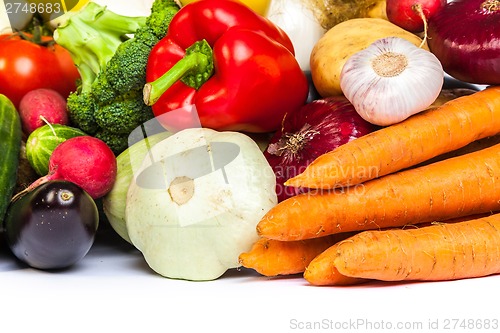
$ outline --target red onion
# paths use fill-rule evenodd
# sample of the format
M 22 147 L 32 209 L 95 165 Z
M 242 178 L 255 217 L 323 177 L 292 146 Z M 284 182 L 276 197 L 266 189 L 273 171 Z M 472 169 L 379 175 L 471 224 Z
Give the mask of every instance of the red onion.
M 284 182 L 304 171 L 307 166 L 320 155 L 332 150 L 354 139 L 369 133 L 379 128 L 363 119 L 356 111 L 351 103 L 343 96 L 336 96 L 327 98 L 315 100 L 305 105 L 301 109 L 286 115 L 283 121 L 281 130 L 274 134 L 264 154 L 275 173 L 277 182 L 276 190 L 279 202 L 306 190 L 284 186 Z
M 456 79 L 475 84 L 489 84 L 493 85 L 500 84 L 500 0 L 456 0 L 449 3 L 429 19 L 428 26 L 428 44 L 430 49 L 441 62 L 445 71 Z

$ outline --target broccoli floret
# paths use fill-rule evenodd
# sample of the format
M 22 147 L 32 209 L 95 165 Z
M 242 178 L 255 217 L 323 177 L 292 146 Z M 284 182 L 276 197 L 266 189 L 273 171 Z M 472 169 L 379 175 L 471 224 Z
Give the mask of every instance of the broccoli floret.
M 102 129 L 94 134 L 95 137 L 105 142 L 116 155 L 118 152 L 122 152 L 128 148 L 128 134 L 115 133 L 111 131 Z
M 96 107 L 94 100 L 89 93 L 73 92 L 68 96 L 67 101 L 67 108 L 69 117 L 72 124 L 76 124 L 81 130 L 88 134 L 92 135 L 98 131 L 99 127 L 94 116 L 95 111 Z
M 139 29 L 134 35 L 135 39 L 139 40 L 144 44 L 150 47 L 151 48 L 161 39 L 161 35 L 157 35 L 152 28 L 148 27 L 144 27 L 146 28 Z
M 151 14 L 147 17 L 145 25 L 146 29 L 150 29 L 153 34 L 160 39 L 164 37 L 167 31 L 167 27 L 168 27 L 172 19 L 175 15 L 179 9 L 176 0 L 169 0 L 165 1 L 161 0 L 157 0 L 153 2 L 151 9 Z
M 142 90 L 132 90 L 127 94 L 121 95 L 110 103 L 98 108 L 94 115 L 96 121 L 100 128 L 107 129 L 113 129 L 113 133 L 128 134 L 134 130 L 137 126 L 153 117 L 153 115 L 150 107 L 146 106 L 141 99 L 142 97 Z
M 179 8 L 173 1 L 158 0 L 153 3 L 150 16 L 147 17 L 146 23 L 135 31 L 134 38 L 126 41 L 119 45 L 113 57 L 109 60 L 105 69 L 101 71 L 94 83 L 94 94 L 99 104 L 109 103 L 113 99 L 120 95 L 135 89 L 142 89 L 145 83 L 146 68 L 147 60 L 152 48 L 159 40 L 165 36 L 168 25 Z
M 71 120 L 75 125 L 91 135 L 100 136 L 118 154 L 127 147 L 127 136 L 132 130 L 153 117 L 151 107 L 144 104 L 142 93 L 145 82 L 147 60 L 151 50 L 166 33 L 171 20 L 180 8 L 174 0 L 155 0 L 151 8 L 151 14 L 146 17 L 130 17 L 117 14 L 98 4 L 91 2 L 69 18 L 67 22 L 58 27 L 54 32 L 54 40 L 69 51 L 80 73 L 81 82 L 76 92 L 72 93 L 68 99 L 68 112 Z
M 134 38 L 121 44 L 116 51 L 115 56 L 111 58 L 107 65 L 106 69 L 99 74 L 93 85 L 92 90 L 99 104 L 104 104 L 109 102 L 122 94 L 127 93 L 131 90 L 142 89 L 145 83 L 146 69 L 146 64 L 151 47 L 145 44 L 139 39 Z

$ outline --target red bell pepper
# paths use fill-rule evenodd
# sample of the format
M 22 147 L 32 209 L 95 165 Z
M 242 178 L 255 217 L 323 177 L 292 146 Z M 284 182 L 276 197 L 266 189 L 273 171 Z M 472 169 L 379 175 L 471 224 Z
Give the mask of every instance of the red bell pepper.
M 146 70 L 146 85 L 144 91 L 145 103 L 151 105 L 154 113 L 161 120 L 161 114 L 195 105 L 201 126 L 218 130 L 228 130 L 252 132 L 271 132 L 279 128 L 285 114 L 299 108 L 305 103 L 308 93 L 308 82 L 295 57 L 292 44 L 288 36 L 277 26 L 239 2 L 231 0 L 201 0 L 189 4 L 181 8 L 171 21 L 167 34 L 151 51 Z

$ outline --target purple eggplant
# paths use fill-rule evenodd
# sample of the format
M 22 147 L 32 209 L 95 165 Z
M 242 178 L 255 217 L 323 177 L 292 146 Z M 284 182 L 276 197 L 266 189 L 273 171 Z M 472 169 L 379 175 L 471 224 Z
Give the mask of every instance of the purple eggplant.
M 6 242 L 12 253 L 21 261 L 32 267 L 45 270 L 66 268 L 73 265 L 85 256 L 93 245 L 99 222 L 98 209 L 94 200 L 83 189 L 71 182 L 56 180 L 42 184 L 11 203 L 8 208 L 4 223 Z

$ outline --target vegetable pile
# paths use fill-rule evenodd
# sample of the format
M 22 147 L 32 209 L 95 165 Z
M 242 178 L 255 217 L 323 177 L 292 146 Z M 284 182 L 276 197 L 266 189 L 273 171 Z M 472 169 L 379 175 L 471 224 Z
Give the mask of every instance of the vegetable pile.
M 53 38 L 49 36 L 41 36 L 35 29 L 35 34 L 25 33 L 4 34 L 0 35 L 0 62 L 2 65 L 0 68 L 0 81 L 1 93 L 11 100 L 15 107 L 18 108 L 20 102 L 24 95 L 33 90 L 42 88 L 51 89 L 59 92 L 62 96 L 66 97 L 76 88 L 76 81 L 79 77 L 78 71 L 74 65 L 69 52 L 58 44 L 54 44 Z
M 334 96 L 324 99 L 317 99 L 305 105 L 300 109 L 285 116 L 280 130 L 276 131 L 274 135 L 270 140 L 264 154 L 276 174 L 277 184 L 276 191 L 280 202 L 303 191 L 304 190 L 297 187 L 284 186 L 285 182 L 301 173 L 316 158 L 350 141 L 374 131 L 378 127 L 361 118 L 351 103 L 344 96 Z
M 68 114 L 73 124 L 87 133 L 103 140 L 117 154 L 123 151 L 128 145 L 128 137 L 132 130 L 153 117 L 150 107 L 143 103 L 142 90 L 145 83 L 146 63 L 151 49 L 165 34 L 170 21 L 179 8 L 172 0 L 159 0 L 154 2 L 149 16 L 130 17 L 117 14 L 98 4 L 91 2 L 55 30 L 54 37 L 56 42 L 70 52 L 81 76 L 81 80 L 76 90 L 71 93 L 68 99 Z M 132 38 L 127 39 L 127 34 L 133 34 Z
M 146 16 L 125 16 L 93 1 L 54 22 L 38 22 L 27 30 L 0 36 L 0 130 L 2 153 L 0 180 L 0 231 L 18 264 L 42 270 L 62 270 L 78 264 L 90 250 L 103 222 L 141 256 L 152 271 L 166 278 L 199 281 L 214 280 L 241 266 L 265 276 L 296 275 L 312 285 L 350 285 L 375 281 L 452 280 L 500 274 L 499 238 L 500 200 L 500 134 L 499 1 L 490 0 L 329 1 L 155 0 Z M 15 64 L 25 54 L 34 67 L 24 78 Z M 457 14 L 471 24 L 456 26 Z M 53 83 L 47 70 L 51 70 L 63 87 Z M 49 54 L 58 65 L 48 68 Z
M 492 122 L 500 108 L 500 87 L 490 87 L 483 91 L 455 99 L 435 109 L 423 112 L 396 125 L 389 126 L 347 143 L 315 160 L 304 173 L 288 181 L 293 184 L 317 189 L 288 199 L 273 207 L 259 223 L 257 227 L 260 236 L 278 241 L 302 241 L 347 232 L 360 233 L 337 244 L 304 266 L 305 277 L 313 284 L 345 284 L 355 282 L 364 277 L 385 280 L 419 279 L 428 280 L 474 277 L 497 272 L 498 257 L 492 258 L 492 266 L 483 271 L 480 263 L 454 275 L 440 275 L 439 270 L 431 271 L 432 261 L 421 262 L 417 259 L 413 262 L 401 259 L 402 254 L 412 257 L 431 255 L 435 262 L 459 270 L 459 266 L 451 266 L 456 257 L 471 257 L 475 255 L 474 245 L 468 236 L 454 239 L 461 228 L 446 222 L 457 217 L 465 219 L 462 235 L 470 235 L 465 231 L 484 221 L 473 219 L 479 214 L 491 214 L 500 210 L 498 180 L 500 176 L 498 157 L 500 146 L 496 144 L 479 150 L 425 165 L 417 166 L 420 161 L 460 148 L 480 138 L 498 134 L 500 127 L 497 123 L 483 133 L 484 122 Z M 401 229 L 393 235 L 402 234 L 401 246 L 396 245 L 394 255 L 384 243 L 394 228 Z M 453 233 L 451 245 L 441 242 L 428 242 L 433 229 L 442 234 Z M 357 274 L 368 263 L 379 270 L 372 275 Z M 449 259 L 441 254 L 447 251 L 445 246 L 455 246 L 454 257 Z M 366 246 L 380 246 L 380 253 L 369 250 L 370 256 L 363 255 Z M 434 221 L 440 221 L 444 225 L 416 232 Z M 337 282 L 337 269 L 355 280 L 340 278 Z M 387 256 L 394 256 L 391 267 L 387 267 Z M 484 245 L 486 249 L 498 245 L 493 241 Z M 406 248 L 405 238 L 411 238 L 414 242 Z M 452 129 L 467 128 L 467 133 Z M 403 262 L 414 267 L 402 268 Z M 343 270 L 346 265 L 357 268 Z M 417 274 L 428 269 L 429 273 Z M 340 252 L 341 245 L 346 253 Z M 260 260 L 266 260 L 263 254 Z
M 201 126 L 219 130 L 226 130 L 252 132 L 270 132 L 278 129 L 285 114 L 301 107 L 306 100 L 308 93 L 307 79 L 294 56 L 294 48 L 289 38 L 278 26 L 239 3 L 231 1 L 203 0 L 183 7 L 170 23 L 167 35 L 153 48 L 148 59 L 144 99 L 147 105 L 152 105 L 154 114 L 163 122 L 162 115 L 191 105 L 195 106 Z M 171 124 L 164 124 L 169 129 Z

